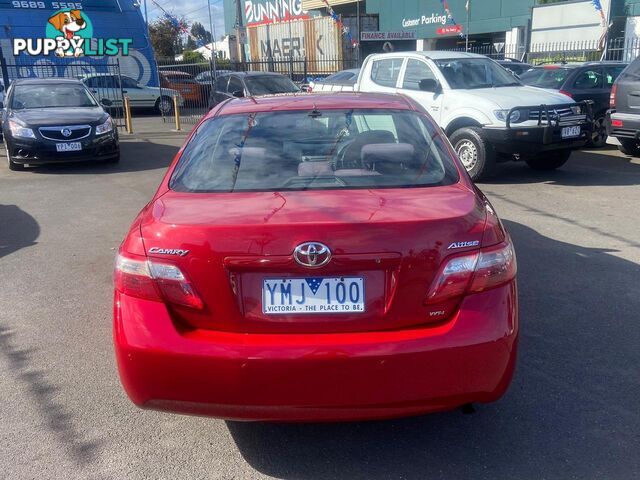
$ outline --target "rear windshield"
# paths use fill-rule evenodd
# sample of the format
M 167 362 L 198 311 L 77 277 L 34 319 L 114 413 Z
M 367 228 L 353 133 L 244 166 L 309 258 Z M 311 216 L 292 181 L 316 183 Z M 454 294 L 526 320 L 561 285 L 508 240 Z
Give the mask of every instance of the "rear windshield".
M 520 76 L 521 81 L 526 85 L 551 89 L 560 89 L 565 82 L 570 72 L 568 69 L 557 68 L 553 69 L 539 68 L 527 71 Z
M 285 93 L 294 93 L 301 90 L 288 78 L 274 75 L 266 75 L 264 76 L 249 76 L 245 77 L 245 82 L 251 96 L 256 96 Z
M 440 133 L 423 115 L 414 112 L 387 110 L 326 110 L 321 112 L 270 112 L 216 117 L 203 123 L 189 142 L 171 179 L 170 187 L 178 192 L 286 191 L 373 188 L 403 188 L 448 185 L 458 181 L 458 174 Z

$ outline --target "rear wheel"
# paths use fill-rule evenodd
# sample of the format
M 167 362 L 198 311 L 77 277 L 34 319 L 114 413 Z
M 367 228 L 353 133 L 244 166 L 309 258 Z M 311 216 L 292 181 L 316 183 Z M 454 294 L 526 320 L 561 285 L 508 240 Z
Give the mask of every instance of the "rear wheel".
M 607 138 L 606 123 L 606 119 L 604 115 L 602 115 L 595 119 L 593 123 L 593 129 L 591 137 L 588 143 L 589 147 L 597 148 L 601 148 L 605 146 Z
M 545 171 L 555 170 L 563 166 L 569 159 L 572 152 L 571 150 L 558 150 L 544 153 L 534 157 L 526 159 L 525 160 L 528 166 L 534 170 Z
M 475 127 L 465 127 L 455 131 L 449 138 L 458 156 L 464 167 L 474 181 L 478 181 L 488 177 L 492 174 L 495 166 L 495 153 L 492 146 L 484 139 L 481 128 Z
M 640 145 L 635 139 L 631 139 L 619 138 L 620 146 L 618 147 L 621 152 L 627 155 L 634 156 L 640 156 Z
M 167 96 L 162 96 L 156 101 L 155 110 L 164 115 L 170 115 L 173 111 L 174 106 L 173 103 L 173 99 Z

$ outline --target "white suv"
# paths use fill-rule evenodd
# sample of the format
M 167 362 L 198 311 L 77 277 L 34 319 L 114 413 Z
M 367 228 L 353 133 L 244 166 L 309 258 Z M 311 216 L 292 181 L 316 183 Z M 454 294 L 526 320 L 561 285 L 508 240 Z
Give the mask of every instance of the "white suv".
M 562 94 L 524 85 L 513 75 L 494 61 L 485 56 L 468 53 L 431 51 L 427 52 L 405 52 L 369 55 L 365 60 L 355 87 L 356 91 L 406 94 L 424 108 L 445 131 L 465 167 L 473 179 L 477 180 L 491 173 L 496 162 L 517 159 L 525 160 L 531 168 L 545 170 L 555 169 L 566 163 L 572 151 L 585 145 L 590 134 L 591 124 L 586 103 L 579 104 Z

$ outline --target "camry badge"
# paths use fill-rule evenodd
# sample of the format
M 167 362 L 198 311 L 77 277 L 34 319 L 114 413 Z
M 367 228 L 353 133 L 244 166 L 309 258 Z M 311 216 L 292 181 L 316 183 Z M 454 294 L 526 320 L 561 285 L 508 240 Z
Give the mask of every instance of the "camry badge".
M 448 250 L 455 249 L 466 248 L 471 247 L 475 247 L 480 245 L 480 241 L 469 241 L 465 242 L 455 242 L 449 245 Z
M 321 267 L 329 263 L 332 255 L 330 249 L 324 244 L 317 242 L 306 242 L 296 247 L 293 255 L 296 262 L 301 265 L 306 267 L 315 268 Z
M 168 249 L 156 247 L 152 247 L 149 249 L 149 253 L 152 254 L 171 255 L 183 257 L 187 255 L 189 252 L 189 250 L 177 249 Z
M 61 134 L 65 137 L 67 138 L 71 136 L 72 135 L 72 131 L 68 128 L 64 128 L 61 130 Z

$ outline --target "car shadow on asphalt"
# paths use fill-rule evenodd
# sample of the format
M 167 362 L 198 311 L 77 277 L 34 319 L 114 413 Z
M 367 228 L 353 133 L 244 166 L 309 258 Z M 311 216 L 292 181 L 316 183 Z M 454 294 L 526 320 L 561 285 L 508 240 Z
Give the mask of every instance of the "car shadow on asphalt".
M 616 154 L 612 156 L 613 150 L 605 149 L 582 150 L 573 154 L 566 165 L 557 170 L 551 171 L 538 171 L 530 169 L 524 161 L 500 163 L 496 169 L 495 176 L 483 181 L 482 184 L 491 185 L 522 184 L 548 183 L 565 186 L 629 186 L 640 185 L 640 163 L 632 162 L 633 158 Z
M 161 143 L 157 143 L 141 138 L 121 142 L 121 161 L 116 164 L 101 162 L 85 162 L 52 164 L 28 167 L 26 171 L 21 173 L 31 172 L 35 174 L 58 175 L 110 174 L 165 169 L 171 164 L 180 147 Z
M 30 215 L 15 205 L 6 205 L 0 204 L 0 258 L 15 252 L 23 248 L 35 245 L 36 241 L 40 234 L 40 228 L 38 222 Z
M 56 399 L 60 390 L 47 379 L 47 371 L 37 366 L 34 357 L 35 350 L 19 347 L 15 329 L 4 323 L 0 323 L 0 360 L 5 360 L 9 368 L 8 372 L 25 390 L 36 410 L 42 417 L 50 430 L 54 432 L 64 446 L 68 448 L 71 458 L 79 464 L 88 464 L 96 455 L 99 443 L 84 441 L 83 436 L 73 425 L 71 414 Z M 35 245 L 40 233 L 40 228 L 35 218 L 15 205 L 0 205 L 0 259 L 28 247 Z M 2 408 L 11 408 L 10 403 L 4 402 Z M 3 265 L 0 261 L 0 273 Z
M 391 421 L 338 424 L 276 424 L 227 422 L 228 428 L 245 460 L 261 473 L 284 479 L 415 479 L 608 478 L 631 478 L 640 468 L 640 461 L 636 451 L 640 420 L 637 366 L 640 362 L 640 330 L 637 325 L 640 308 L 640 265 L 617 257 L 611 251 L 568 244 L 544 236 L 519 223 L 505 222 L 515 242 L 519 266 L 521 329 L 519 364 L 513 384 L 505 397 L 495 404 L 478 406 L 476 413 L 465 415 L 459 411 Z

